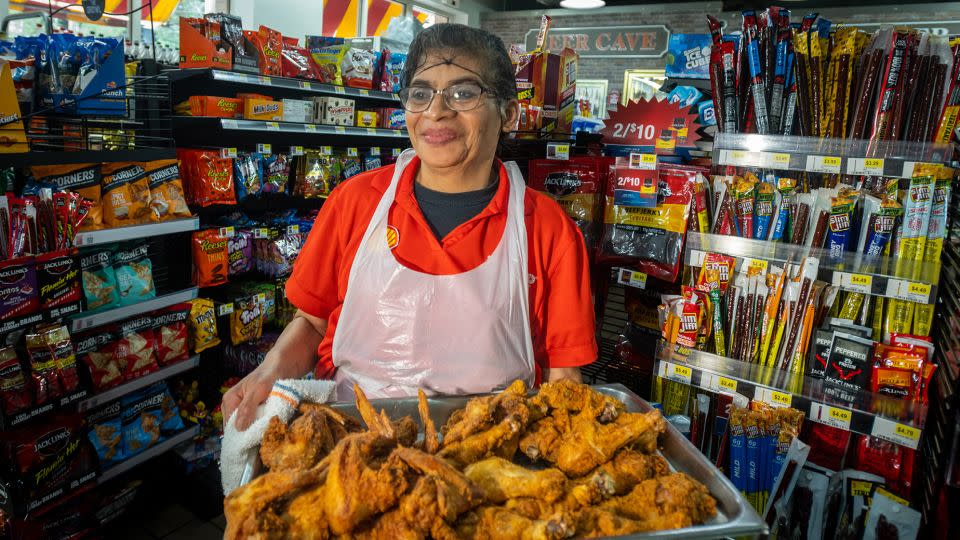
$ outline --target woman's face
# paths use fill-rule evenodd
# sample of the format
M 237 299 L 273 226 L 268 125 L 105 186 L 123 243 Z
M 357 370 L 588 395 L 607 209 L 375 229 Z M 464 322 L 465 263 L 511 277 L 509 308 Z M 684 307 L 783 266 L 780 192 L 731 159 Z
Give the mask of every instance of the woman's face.
M 431 169 L 442 169 L 459 166 L 465 167 L 491 160 L 495 153 L 501 130 L 508 131 L 512 125 L 515 106 L 511 106 L 506 122 L 501 117 L 497 101 L 484 91 L 479 107 L 468 111 L 454 111 L 447 107 L 441 95 L 435 95 L 428 109 L 419 113 L 406 112 L 407 127 L 412 144 L 423 165 Z M 448 57 L 436 54 L 428 54 L 421 67 L 411 80 L 410 87 L 426 87 L 436 90 L 444 89 L 454 84 L 470 82 L 485 86 L 485 82 L 475 73 L 483 73 L 480 63 L 468 56 L 460 55 L 452 59 L 453 63 L 447 62 Z

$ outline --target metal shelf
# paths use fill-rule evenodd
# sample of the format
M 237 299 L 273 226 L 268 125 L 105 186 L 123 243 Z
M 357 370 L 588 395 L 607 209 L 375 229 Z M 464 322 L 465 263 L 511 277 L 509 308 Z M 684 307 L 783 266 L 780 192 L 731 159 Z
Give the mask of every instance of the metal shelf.
M 215 147 L 223 148 L 236 147 L 245 147 L 254 148 L 257 143 L 269 143 L 279 150 L 288 144 L 312 147 L 325 146 L 368 146 L 397 147 L 410 145 L 406 130 L 300 123 L 204 117 L 178 116 L 173 119 L 178 142 L 185 146 L 211 147 L 211 140 L 216 140 Z
M 65 396 L 54 402 L 49 402 L 43 405 L 32 408 L 28 411 L 17 414 L 9 418 L 5 418 L 0 413 L 0 431 L 15 427 L 25 423 L 36 417 L 44 415 L 56 409 L 65 407 L 85 398 L 90 393 L 85 389 L 80 389 L 66 396 Z
M 231 130 L 266 132 L 277 132 L 316 135 L 353 136 L 365 137 L 369 136 L 380 137 L 407 138 L 406 130 L 377 128 L 368 128 L 352 126 L 339 126 L 320 124 L 310 124 L 286 122 L 275 122 L 255 120 L 233 119 L 219 119 L 220 129 Z
M 199 433 L 200 426 L 192 426 L 160 442 L 148 449 L 102 472 L 96 481 L 101 484 L 109 481 L 124 473 L 128 472 L 134 468 L 167 452 L 180 444 L 196 437 Z
M 33 151 L 25 153 L 5 154 L 0 154 L 0 165 L 9 166 L 52 165 L 67 164 L 142 161 L 147 161 L 176 158 L 176 152 L 174 148 L 149 148 L 134 150 L 106 150 L 98 151 L 94 150 L 72 151 Z
M 146 224 L 126 226 L 78 233 L 75 237 L 74 244 L 78 247 L 87 247 L 101 244 L 117 242 L 171 234 L 199 230 L 199 217 L 193 217 Z
M 71 331 L 75 332 L 121 320 L 146 312 L 164 308 L 179 303 L 188 301 L 197 298 L 198 292 L 198 287 L 192 287 L 187 289 L 168 294 L 135 304 L 92 314 L 81 313 L 80 315 L 71 318 Z
M 328 84 L 311 80 L 249 74 L 206 68 L 200 69 L 188 69 L 178 70 L 170 73 L 171 80 L 177 81 L 194 77 L 209 77 L 215 81 L 261 87 L 300 91 L 311 94 L 337 96 L 343 96 L 391 102 L 399 107 L 399 97 L 395 93 Z
M 199 354 L 182 361 L 162 368 L 158 371 L 143 376 L 80 401 L 78 408 L 81 413 L 153 384 L 194 368 L 198 366 L 200 359 Z

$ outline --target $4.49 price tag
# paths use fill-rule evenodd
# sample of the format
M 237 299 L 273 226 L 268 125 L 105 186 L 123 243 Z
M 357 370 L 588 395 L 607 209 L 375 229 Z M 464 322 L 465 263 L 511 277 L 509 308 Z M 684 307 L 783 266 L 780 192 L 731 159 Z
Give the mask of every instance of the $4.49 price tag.
M 570 152 L 570 144 L 566 143 L 547 143 L 546 159 L 561 160 L 568 160 Z
M 849 431 L 853 414 L 851 410 L 834 407 L 818 403 L 811 403 L 810 419 L 829 426 Z
M 849 291 L 865 294 L 872 294 L 872 289 L 873 281 L 872 276 L 863 274 L 855 274 L 843 272 L 836 272 L 833 278 L 833 285 Z

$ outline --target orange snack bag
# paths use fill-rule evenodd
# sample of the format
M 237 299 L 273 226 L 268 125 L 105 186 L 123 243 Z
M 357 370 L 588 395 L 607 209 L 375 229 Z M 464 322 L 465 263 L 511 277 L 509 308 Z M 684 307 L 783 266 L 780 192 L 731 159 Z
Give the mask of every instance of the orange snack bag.
M 150 197 L 150 204 L 154 213 L 161 221 L 192 216 L 185 199 L 177 160 L 173 159 L 149 161 L 143 164 L 149 181 Z
M 150 206 L 150 193 L 148 179 L 145 169 L 138 163 L 124 163 L 104 163 L 102 183 L 104 223 L 110 227 L 116 227 L 154 221 L 158 220 Z
M 222 235 L 218 229 L 207 229 L 193 233 L 192 240 L 192 246 L 194 266 L 194 283 L 200 287 L 214 286 L 223 284 L 227 282 L 228 268 L 228 239 Z

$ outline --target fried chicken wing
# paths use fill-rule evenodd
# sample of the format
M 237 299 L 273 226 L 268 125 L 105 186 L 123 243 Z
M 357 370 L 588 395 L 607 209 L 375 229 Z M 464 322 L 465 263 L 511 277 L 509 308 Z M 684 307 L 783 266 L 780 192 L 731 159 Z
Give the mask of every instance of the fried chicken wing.
M 650 520 L 652 516 L 659 516 L 667 520 L 657 525 L 676 525 L 672 527 L 663 526 L 659 528 L 677 528 L 687 526 L 688 522 L 669 517 L 673 515 L 680 515 L 689 518 L 689 523 L 702 523 L 716 515 L 716 502 L 704 485 L 692 479 L 684 473 L 675 473 L 643 481 L 625 496 L 612 498 L 600 507 L 632 519 Z
M 564 495 L 567 479 L 563 473 L 556 469 L 547 469 L 538 471 L 525 468 L 499 457 L 491 457 L 468 466 L 464 471 L 465 476 L 478 485 L 488 502 L 501 503 L 508 499 L 523 497 L 538 497 L 551 504 Z
M 303 489 L 322 481 L 324 470 L 315 468 L 309 471 L 293 471 L 269 472 L 232 491 L 224 500 L 224 509 L 227 525 L 224 537 L 228 540 L 254 538 L 280 538 L 285 537 L 287 522 L 280 517 L 280 509 Z
M 595 419 L 603 423 L 611 422 L 621 413 L 625 411 L 625 405 L 616 398 L 600 393 L 585 384 L 565 379 L 559 381 L 544 383 L 530 402 L 542 409 L 562 409 L 573 413 L 586 412 Z
M 268 470 L 275 471 L 309 469 L 330 452 L 337 440 L 331 430 L 325 412 L 320 409 L 308 409 L 306 413 L 301 415 L 288 424 L 276 417 L 271 418 L 262 440 L 260 448 L 261 460 Z
M 325 495 L 325 484 L 321 483 L 305 490 L 292 501 L 282 517 L 287 523 L 287 537 L 302 540 L 326 540 L 332 537 L 324 508 Z
M 490 506 L 485 506 L 467 514 L 458 522 L 456 529 L 459 537 L 467 539 L 482 540 L 557 540 L 568 537 L 572 529 L 569 524 L 560 519 L 540 520 L 529 519 L 517 513 L 502 507 Z
M 577 536 L 586 538 L 619 536 L 656 530 L 650 522 L 622 517 L 611 511 L 597 508 L 590 507 L 577 514 L 576 521 L 576 532 Z
M 418 411 L 424 430 L 424 435 L 423 450 L 430 454 L 436 454 L 439 449 L 440 445 L 436 428 L 434 423 L 429 414 L 429 406 L 426 395 L 421 388 L 418 392 Z
M 488 430 L 508 416 L 512 416 L 525 427 L 529 419 L 529 411 L 526 404 L 527 385 L 521 380 L 516 380 L 501 393 L 489 396 L 478 397 L 470 399 L 464 408 L 454 413 L 448 420 L 443 429 L 443 446 L 452 445 L 482 431 Z
M 461 468 L 493 454 L 499 449 L 514 442 L 521 429 L 520 421 L 512 417 L 508 417 L 488 430 L 475 433 L 454 444 L 445 444 L 437 455 L 450 461 L 456 466 Z
M 611 480 L 613 491 L 616 495 L 622 495 L 632 490 L 634 486 L 642 481 L 669 474 L 669 466 L 666 460 L 658 454 L 642 454 L 632 449 L 626 448 L 620 450 L 612 460 L 602 465 L 593 474 L 603 473 Z
M 648 413 L 622 413 L 614 422 L 607 424 L 600 424 L 587 413 L 581 413 L 573 419 L 571 428 L 560 444 L 546 457 L 565 473 L 573 477 L 582 476 L 612 458 L 618 450 L 633 443 L 644 452 L 650 453 L 655 450 L 658 437 L 666 429 L 665 422 L 659 412 L 655 410 Z

